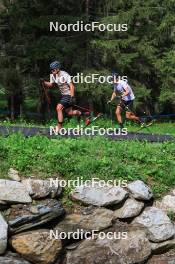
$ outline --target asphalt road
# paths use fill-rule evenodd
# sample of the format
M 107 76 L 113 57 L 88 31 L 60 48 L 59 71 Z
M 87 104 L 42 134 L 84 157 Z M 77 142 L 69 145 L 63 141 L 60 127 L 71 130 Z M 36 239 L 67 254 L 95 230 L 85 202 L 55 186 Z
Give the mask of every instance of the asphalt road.
M 50 128 L 29 127 L 13 126 L 0 126 L 0 135 L 6 137 L 12 134 L 16 133 L 20 133 L 27 137 L 35 136 L 36 135 L 41 135 L 49 137 L 47 138 L 51 138 L 64 137 L 70 137 L 77 138 L 81 136 L 79 135 L 73 135 L 73 134 L 61 136 L 59 135 L 50 135 Z M 134 140 L 141 141 L 156 142 L 175 141 L 175 137 L 174 137 L 170 135 L 161 135 L 157 134 L 145 133 L 137 132 L 139 133 L 129 133 L 126 135 L 114 135 L 116 134 L 109 135 L 105 134 L 104 137 L 106 137 L 111 140 L 127 140 L 129 141 Z

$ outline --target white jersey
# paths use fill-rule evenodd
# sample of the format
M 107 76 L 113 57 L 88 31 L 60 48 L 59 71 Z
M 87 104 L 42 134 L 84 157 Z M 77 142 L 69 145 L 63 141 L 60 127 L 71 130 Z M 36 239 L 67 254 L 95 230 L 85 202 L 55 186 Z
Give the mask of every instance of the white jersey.
M 114 92 L 116 92 L 120 94 L 124 93 L 125 91 L 124 87 L 125 89 L 126 85 L 129 91 L 129 94 L 123 98 L 125 102 L 126 101 L 130 101 L 135 99 L 135 97 L 131 87 L 127 82 L 128 81 L 119 80 L 118 82 L 114 84 Z
M 62 95 L 71 95 L 70 90 L 71 77 L 68 73 L 64 71 L 60 71 L 59 74 L 58 73 L 55 77 L 52 73 L 50 76 L 50 82 L 52 83 L 56 83 L 58 86 Z

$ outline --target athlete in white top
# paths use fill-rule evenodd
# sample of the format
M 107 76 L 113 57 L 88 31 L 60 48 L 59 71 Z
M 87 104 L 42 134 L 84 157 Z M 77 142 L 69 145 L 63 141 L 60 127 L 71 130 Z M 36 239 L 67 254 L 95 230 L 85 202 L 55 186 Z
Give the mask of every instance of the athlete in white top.
M 57 85 L 59 88 L 62 95 L 62 96 L 67 95 L 71 96 L 71 94 L 70 87 L 72 82 L 71 77 L 67 72 L 61 70 L 57 73 L 56 77 L 53 73 L 50 75 L 50 82 L 53 83 L 57 84 Z
M 58 124 L 55 131 L 59 131 L 61 129 L 63 121 L 63 109 L 65 109 L 65 112 L 70 116 L 80 116 L 81 112 L 77 110 L 73 110 L 72 106 L 75 104 L 74 91 L 75 89 L 71 79 L 71 77 L 67 72 L 63 71 L 60 70 L 61 66 L 59 62 L 55 61 L 50 64 L 51 75 L 50 78 L 50 82 L 44 81 L 44 85 L 48 88 L 51 88 L 56 86 L 58 87 L 60 91 L 62 96 L 60 102 L 58 103 L 56 108 L 57 112 L 58 120 Z
M 135 98 L 134 94 L 130 85 L 125 81 L 119 79 L 119 75 L 117 73 L 113 73 L 113 82 L 114 90 L 112 94 L 111 99 L 107 102 L 110 103 L 117 95 L 121 96 L 121 98 L 119 103 L 117 106 L 115 114 L 116 114 L 116 118 L 119 124 L 119 128 L 123 128 L 123 123 L 121 114 L 124 110 L 126 114 L 126 118 L 133 121 L 141 123 L 140 119 L 132 112 L 133 106 L 133 102 Z

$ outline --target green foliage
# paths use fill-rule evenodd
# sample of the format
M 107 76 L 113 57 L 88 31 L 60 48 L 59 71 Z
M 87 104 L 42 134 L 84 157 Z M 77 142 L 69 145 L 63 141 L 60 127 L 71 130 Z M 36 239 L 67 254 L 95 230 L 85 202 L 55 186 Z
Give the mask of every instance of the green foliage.
M 171 220 L 171 221 L 175 221 L 175 212 L 173 210 L 169 210 L 167 214 L 168 216 Z
M 88 73 L 110 73 L 114 68 L 122 75 L 127 76 L 137 96 L 136 107 L 141 110 L 144 105 L 154 111 L 170 112 L 175 109 L 174 92 L 175 74 L 174 69 L 175 64 L 174 45 L 175 37 L 174 24 L 175 20 L 174 13 L 174 9 L 175 5 L 173 0 L 144 1 L 140 0 L 122 0 L 89 1 L 88 7 L 83 0 L 77 2 L 72 0 L 60 1 L 53 0 L 49 1 L 44 0 L 28 1 L 16 0 L 14 1 L 4 1 L 4 9 L 1 10 L 0 17 L 0 23 L 2 27 L 0 31 L 0 35 L 2 40 L 1 51 L 4 55 L 0 63 L 0 83 L 3 87 L 7 96 L 4 100 L 9 100 L 9 95 L 15 96 L 16 104 L 13 108 L 18 108 L 22 105 L 24 112 L 29 110 L 39 111 L 38 106 L 40 102 L 39 89 L 37 81 L 40 77 L 49 76 L 49 70 L 48 66 L 51 61 L 56 58 L 62 62 L 63 68 L 73 75 L 79 72 Z M 128 31 L 124 32 L 49 32 L 49 21 L 68 24 L 68 23 L 75 23 L 77 20 L 86 22 L 97 21 L 100 23 L 128 24 Z M 86 97 L 96 105 L 102 109 L 104 102 L 111 92 L 111 85 L 107 84 L 103 85 L 95 84 L 80 84 L 76 86 L 78 94 L 83 98 Z M 53 97 L 56 100 L 55 94 Z

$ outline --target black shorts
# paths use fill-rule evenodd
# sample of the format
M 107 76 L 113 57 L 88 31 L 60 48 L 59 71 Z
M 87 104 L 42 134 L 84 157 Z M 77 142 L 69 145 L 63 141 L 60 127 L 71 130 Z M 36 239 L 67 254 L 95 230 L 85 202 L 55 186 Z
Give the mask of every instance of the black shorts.
M 121 100 L 118 105 L 119 106 L 123 109 L 121 110 L 124 110 L 128 112 L 132 112 L 133 110 L 133 100 L 126 101 L 122 100 Z
M 72 106 L 71 101 L 71 96 L 69 95 L 66 95 L 62 96 L 62 97 L 59 103 L 62 105 L 63 105 L 64 108 L 68 108 Z

